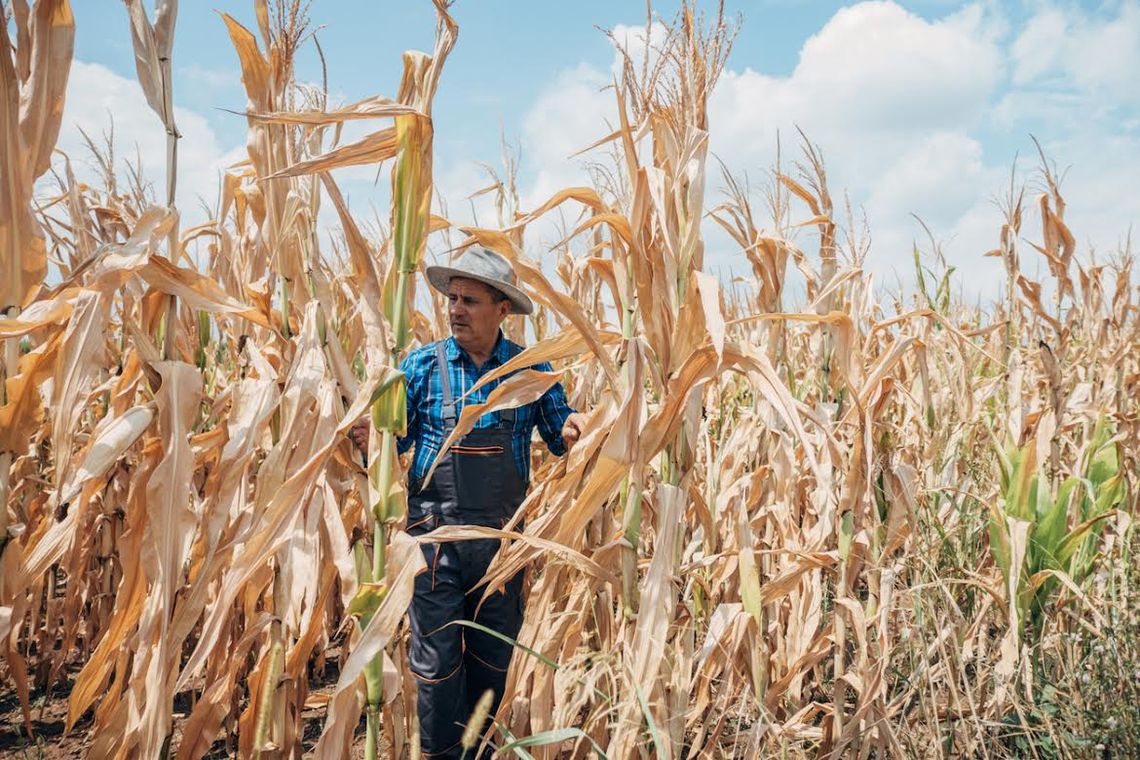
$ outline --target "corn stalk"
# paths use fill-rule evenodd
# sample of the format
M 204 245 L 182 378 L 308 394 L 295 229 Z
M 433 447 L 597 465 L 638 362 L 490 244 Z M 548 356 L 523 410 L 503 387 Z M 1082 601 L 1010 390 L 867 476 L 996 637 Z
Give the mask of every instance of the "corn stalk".
M 1068 706 L 1049 697 L 1094 645 L 1074 644 L 1074 633 L 1118 629 L 1135 556 L 1121 551 L 1136 504 L 1140 325 L 1129 253 L 1104 265 L 1077 259 L 1055 186 L 1045 198 L 1041 246 L 1059 288 L 1052 298 L 1018 266 L 1020 192 L 1012 187 L 1001 242 L 1009 280 L 1003 319 L 955 299 L 877 301 L 852 246 L 800 251 L 782 199 L 770 223 L 750 218 L 744 186 L 716 210 L 754 271 L 730 292 L 699 276 L 698 177 L 699 94 L 690 84 L 716 66 L 718 46 L 693 42 L 684 18 L 618 88 L 617 168 L 588 188 L 567 188 L 531 214 L 502 216 L 503 230 L 472 230 L 470 237 L 514 257 L 521 279 L 540 306 L 527 360 L 559 362 L 570 398 L 591 417 L 586 435 L 563 461 L 537 454 L 522 539 L 510 541 L 486 581 L 492 586 L 531 567 L 528 613 L 497 725 L 537 758 L 604 750 L 611 756 L 914 756 L 945 746 L 964 756 L 1010 757 L 1061 752 Z M 60 194 L 30 205 L 27 165 L 54 142 L 50 118 L 22 128 L 21 115 L 58 113 L 63 89 L 24 113 L 9 107 L 67 74 L 63 57 L 31 55 L 68 36 L 61 2 L 12 3 L 16 46 L 1 84 L 3 299 L 4 378 L 0 452 L 8 452 L 8 528 L 0 578 L 0 677 L 27 708 L 71 673 L 67 737 L 92 757 L 217 755 L 216 741 L 238 756 L 307 753 L 315 675 L 339 670 L 315 757 L 347 757 L 366 708 L 372 756 L 418 748 L 398 731 L 415 685 L 408 677 L 383 694 L 380 661 L 406 674 L 397 632 L 423 558 L 418 543 L 393 526 L 404 505 L 393 449 L 406 409 L 395 361 L 412 340 L 425 343 L 447 330 L 440 303 L 411 316 L 417 256 L 426 212 L 416 204 L 430 184 L 430 114 L 419 89 L 441 57 L 411 55 L 399 102 L 375 97 L 340 108 L 294 102 L 289 48 L 304 37 L 303 24 L 272 24 L 302 2 L 254 2 L 261 39 L 226 17 L 250 98 L 250 160 L 227 173 L 200 267 L 170 266 L 171 211 L 151 207 L 139 178 L 115 185 L 113 158 L 100 158 L 105 184 L 77 182 L 62 158 Z M 332 168 L 397 159 L 391 237 L 365 240 L 331 178 Z M 155 336 L 174 296 L 214 321 L 198 329 L 198 367 L 163 361 Z M 579 229 L 539 264 L 522 251 L 525 227 L 564 202 L 583 207 Z M 812 168 L 776 185 L 810 229 L 830 224 L 822 173 Z M 351 118 L 401 118 L 400 123 L 324 152 L 316 131 Z M 315 172 L 339 214 L 345 250 L 315 238 Z M 370 410 L 377 425 L 367 474 L 347 456 L 346 427 Z M 797 312 L 782 289 L 788 257 L 807 280 L 809 304 Z M 67 287 L 43 288 L 37 261 L 47 238 Z M 518 400 L 539 389 L 513 377 L 501 383 Z M 359 622 L 346 650 L 336 646 L 347 616 Z M 188 715 L 171 716 L 173 695 L 189 695 Z
M 174 115 L 172 71 L 172 53 L 177 12 L 178 0 L 157 0 L 155 22 L 151 23 L 142 0 L 127 0 L 128 11 L 138 79 L 149 105 L 162 121 L 166 134 L 166 204 L 171 210 L 175 209 L 177 181 L 178 133 Z M 176 359 L 178 300 L 171 294 L 167 301 L 163 323 L 163 358 Z M 178 224 L 176 215 L 167 236 L 167 253 L 171 264 L 177 264 L 180 257 Z
M 48 170 L 63 112 L 63 101 L 73 53 L 74 21 L 68 0 L 37 0 L 29 10 L 25 2 L 0 10 L 0 164 L 4 167 L 0 181 L 0 313 L 9 318 L 17 317 L 42 284 L 47 271 L 47 248 L 42 228 L 32 214 L 31 203 L 36 180 Z M 0 548 L 5 545 L 8 535 L 8 497 L 11 491 L 10 470 L 15 453 L 10 446 L 0 442 Z M 18 337 L 3 338 L 5 383 L 14 383 L 19 358 Z M 14 23 L 16 46 L 9 37 L 9 12 Z M 8 436 L 17 441 L 23 436 L 11 429 Z M 2 389 L 3 405 L 9 405 L 7 390 Z M 13 419 L 4 414 L 3 420 L 10 425 Z
M 390 528 L 406 514 L 406 491 L 397 475 L 396 437 L 406 432 L 406 386 L 397 367 L 410 342 L 411 281 L 421 264 L 427 236 L 432 194 L 432 136 L 431 105 L 442 67 L 455 41 L 456 29 L 442 0 L 435 2 L 439 18 L 434 57 L 413 53 L 405 54 L 405 66 L 398 99 L 418 112 L 395 116 L 397 154 L 392 172 L 391 257 L 390 269 L 384 292 L 384 312 L 391 329 L 392 342 L 388 359 L 391 378 L 372 405 L 373 432 L 370 441 L 370 501 L 374 522 L 371 584 L 384 584 Z M 367 718 L 366 759 L 373 760 L 379 756 L 383 675 L 383 651 L 364 668 L 367 688 Z
M 8 502 L 10 491 L 10 472 L 13 458 L 12 452 L 5 447 L 0 453 L 0 553 L 2 553 L 8 539 Z M 17 374 L 18 366 L 18 338 L 7 338 L 3 341 L 4 363 L 4 382 L 0 384 L 0 407 L 5 406 L 9 403 L 8 393 L 6 387 L 8 379 L 12 378 Z M 18 317 L 19 310 L 13 307 L 6 311 L 5 317 Z

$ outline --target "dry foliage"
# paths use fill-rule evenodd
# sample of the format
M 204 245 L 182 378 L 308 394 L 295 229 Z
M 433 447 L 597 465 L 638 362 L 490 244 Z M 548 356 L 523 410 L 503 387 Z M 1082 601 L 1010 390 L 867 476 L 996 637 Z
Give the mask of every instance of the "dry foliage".
M 500 535 L 506 544 L 488 574 L 494 583 L 531 568 L 527 619 L 492 741 L 538 757 L 902 756 L 1080 754 L 1082 728 L 1042 709 L 1050 674 L 1065 665 L 1064 633 L 1104 639 L 1121 563 L 1128 563 L 1140 424 L 1140 314 L 1128 251 L 1106 264 L 1078 261 L 1058 185 L 1044 160 L 1040 243 L 1052 280 L 1035 282 L 1020 268 L 1024 191 L 1011 190 L 998 238 L 1010 288 L 988 313 L 954 300 L 948 273 L 917 269 L 916 295 L 884 299 L 862 268 L 862 243 L 842 240 L 819 151 L 805 140 L 802 164 L 774 174 L 768 227 L 754 212 L 748 186 L 726 174 L 727 200 L 709 203 L 707 102 L 734 36 L 722 13 L 703 20 L 686 5 L 661 46 L 628 65 L 613 90 L 621 123 L 600 141 L 617 159 L 598 188 L 567 188 L 530 213 L 513 212 L 511 177 L 499 185 L 501 228 L 450 231 L 510 257 L 539 308 L 529 324 L 533 346 L 503 371 L 554 360 L 576 406 L 589 412 L 588 432 L 564 461 L 537 454 L 523 530 L 446 529 L 429 541 Z M 66 0 L 17 1 L 0 32 L 3 282 L 5 369 L 1 415 L 0 677 L 18 694 L 29 733 L 31 698 L 70 681 L 68 728 L 90 734 L 91 757 L 201 757 L 214 750 L 248 756 L 346 756 L 362 721 L 367 667 L 384 652 L 382 736 L 392 758 L 414 755 L 414 701 L 401 619 L 422 561 L 417 542 L 399 529 L 401 488 L 371 481 L 344 433 L 394 383 L 388 364 L 409 342 L 428 343 L 446 332 L 440 300 L 416 291 L 424 237 L 452 227 L 431 214 L 431 99 L 457 30 L 442 0 L 434 55 L 406 54 L 400 93 L 339 108 L 292 84 L 292 54 L 307 38 L 302 4 L 255 2 L 257 34 L 225 15 L 249 99 L 249 159 L 227 171 L 215 221 L 179 232 L 176 210 L 149 197 L 141 184 L 80 185 L 61 158 L 55 195 L 31 202 L 58 132 L 74 27 Z M 175 3 L 162 3 L 154 25 L 129 2 L 140 82 L 177 148 L 168 83 Z M 370 240 L 351 217 L 330 170 L 394 160 L 392 235 Z M 703 271 L 705 217 L 727 229 L 753 274 L 731 290 Z M 524 243 L 527 225 L 558 208 L 581 214 L 568 240 L 532 259 Z M 523 372 L 490 398 L 486 410 L 528 402 L 557 378 Z M 339 125 L 349 119 L 393 120 L 354 144 L 338 145 Z M 339 242 L 321 242 L 314 222 L 321 202 L 332 202 L 342 224 Z M 806 280 L 807 303 L 786 311 L 789 261 Z M 814 229 L 814 250 L 801 248 L 799 227 Z M 49 252 L 60 277 L 44 280 Z

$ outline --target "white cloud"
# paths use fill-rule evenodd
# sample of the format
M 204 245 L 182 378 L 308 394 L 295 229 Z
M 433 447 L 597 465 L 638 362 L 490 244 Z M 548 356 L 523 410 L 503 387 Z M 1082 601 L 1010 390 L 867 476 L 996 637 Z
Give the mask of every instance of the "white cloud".
M 1018 36 L 1012 46 L 1011 55 L 1014 65 L 1013 82 L 1021 86 L 1039 79 L 1053 70 L 1061 56 L 1062 49 L 1068 30 L 1067 18 L 1059 9 L 1047 8 L 1033 17 Z
M 892 2 L 866 2 L 838 11 L 821 31 L 807 40 L 789 85 L 795 85 L 795 95 L 812 105 L 812 112 L 820 116 L 835 116 L 844 127 L 884 130 L 943 128 L 949 124 L 969 124 L 980 115 L 1001 71 L 1000 56 L 980 7 L 975 5 L 938 22 L 928 22 Z
M 879 196 L 867 209 L 874 242 L 867 266 L 884 271 L 909 263 L 913 235 L 920 230 L 909 213 L 944 219 L 971 192 L 958 179 L 953 197 L 940 193 L 937 184 L 946 173 L 944 160 L 935 177 L 925 164 L 928 158 L 938 157 L 939 147 L 967 145 L 967 131 L 982 120 L 988 99 L 997 86 L 1003 63 L 991 30 L 994 25 L 976 5 L 931 23 L 889 2 L 867 2 L 841 10 L 803 45 L 798 63 L 790 77 L 772 77 L 752 70 L 726 71 L 710 103 L 711 147 L 734 171 L 755 171 L 774 164 L 778 132 L 782 138 L 784 162 L 799 158 L 797 127 L 802 128 L 823 153 L 833 199 L 848 191 L 856 208 Z M 924 185 L 916 197 L 916 182 Z
M 930 135 L 905 153 L 876 178 L 869 191 L 865 205 L 872 226 L 871 269 L 891 274 L 890 281 L 909 282 L 913 271 L 913 248 L 915 244 L 928 254 L 931 244 L 924 225 L 929 229 L 946 253 L 974 271 L 985 262 L 980 255 L 995 247 L 1001 218 L 991 199 L 992 192 L 1003 179 L 1002 171 L 985 167 L 979 142 L 959 132 L 943 132 Z
M 972 6 L 939 22 L 929 22 L 890 2 L 868 2 L 840 10 L 823 28 L 804 43 L 797 66 L 789 77 L 771 77 L 749 69 L 726 72 L 710 104 L 714 149 L 730 158 L 744 147 L 743 160 L 770 156 L 777 129 L 788 134 L 798 124 L 829 153 L 850 156 L 857 174 L 881 165 L 913 141 L 922 139 L 929 131 L 972 127 L 981 117 L 1001 71 L 1001 58 L 980 9 Z
M 667 40 L 668 29 L 659 21 L 654 21 L 649 25 L 648 40 L 648 50 L 646 42 L 647 36 L 645 25 L 636 26 L 621 24 L 616 25 L 611 31 L 611 41 L 616 47 L 625 52 L 626 56 L 615 54 L 611 66 L 611 76 L 620 81 L 624 71 L 625 56 L 639 73 L 644 69 L 652 70 L 658 63 L 662 49 Z
M 952 221 L 962 214 L 976 199 L 975 189 L 985 173 L 982 161 L 982 147 L 979 142 L 959 132 L 940 132 L 931 135 L 901 156 L 883 172 L 874 185 L 867 202 L 868 210 L 877 217 L 908 209 L 932 209 L 928 220 L 939 224 Z
M 926 234 L 911 213 L 926 221 L 963 277 L 967 295 L 996 294 L 1001 282 L 1000 261 L 981 257 L 996 246 L 1002 217 L 995 200 L 1008 189 L 1012 141 L 1024 156 L 1033 152 L 1028 134 L 1038 134 L 1050 156 L 1072 168 L 1062 188 L 1070 205 L 1067 218 L 1079 240 L 1101 250 L 1113 247 L 1140 218 L 1140 192 L 1136 192 L 1134 167 L 1140 164 L 1140 77 L 1140 3 L 1130 0 L 1092 12 L 1044 4 L 1028 19 L 1006 20 L 1000 6 L 974 2 L 935 20 L 924 19 L 893 2 L 877 0 L 843 8 L 803 44 L 797 64 L 789 76 L 773 76 L 745 67 L 725 71 L 710 101 L 711 149 L 734 171 L 757 175 L 774 164 L 777 133 L 782 137 L 785 170 L 798 155 L 796 125 L 822 148 L 834 201 L 841 209 L 845 191 L 868 216 L 873 243 L 866 263 L 882 283 L 911 282 L 913 242 L 929 249 Z M 613 112 L 613 93 L 600 91 L 619 63 L 615 54 L 609 73 L 585 64 L 561 73 L 530 109 L 524 131 L 532 197 L 543 199 L 556 189 L 583 181 L 582 171 L 565 157 L 603 135 Z M 742 270 L 743 258 L 709 236 L 708 268 Z M 619 27 L 618 39 L 636 51 L 644 49 L 644 27 Z M 719 202 L 719 173 L 712 163 L 706 206 Z M 1022 233 L 1031 241 L 1041 238 L 1030 208 Z M 1021 160 L 1018 181 L 1033 177 L 1035 160 Z M 799 207 L 795 221 L 808 213 Z
M 1010 54 L 1015 63 L 1015 88 L 1001 98 L 995 110 L 995 124 L 1012 132 L 1032 130 L 1040 139 L 1047 155 L 1063 174 L 1062 190 L 1067 202 L 1066 220 L 1078 241 L 1078 257 L 1095 248 L 1100 254 L 1117 250 L 1130 230 L 1140 224 L 1140 193 L 1137 189 L 1135 167 L 1140 165 L 1140 81 L 1135 72 L 1140 70 L 1140 3 L 1129 0 L 1092 11 L 1073 6 L 1044 5 L 1026 24 L 1011 45 Z M 1031 240 L 1040 238 L 1040 232 L 1033 228 Z
M 1015 66 L 1014 84 L 1026 86 L 1048 86 L 1067 89 L 1089 98 L 1107 99 L 1112 105 L 1140 104 L 1140 81 L 1135 74 L 1140 68 L 1140 3 L 1130 0 L 1119 5 L 1115 15 L 1084 11 L 1077 7 L 1045 7 L 1032 17 L 1013 43 L 1011 53 Z
M 615 119 L 614 96 L 612 91 L 605 89 L 612 81 L 608 75 L 585 63 L 560 74 L 552 85 L 539 98 L 526 115 L 523 125 L 522 146 L 524 166 L 534 167 L 533 181 L 527 185 L 523 194 L 523 207 L 531 207 L 544 201 L 557 190 L 589 181 L 584 166 L 586 159 L 572 159 L 571 156 L 605 135 Z
M 104 134 L 113 133 L 117 159 L 140 160 L 144 178 L 153 184 L 156 201 L 165 203 L 166 161 L 166 133 L 160 119 L 149 107 L 137 81 L 120 76 L 101 64 L 74 61 L 70 72 L 63 121 L 57 146 L 71 157 L 78 178 L 82 181 L 97 180 L 97 175 L 80 132 L 80 127 L 102 148 Z M 175 119 L 182 137 L 178 146 L 177 201 L 185 225 L 200 220 L 200 198 L 212 206 L 217 201 L 220 172 L 227 166 L 245 157 L 244 146 L 222 147 L 206 119 L 199 113 L 175 106 Z

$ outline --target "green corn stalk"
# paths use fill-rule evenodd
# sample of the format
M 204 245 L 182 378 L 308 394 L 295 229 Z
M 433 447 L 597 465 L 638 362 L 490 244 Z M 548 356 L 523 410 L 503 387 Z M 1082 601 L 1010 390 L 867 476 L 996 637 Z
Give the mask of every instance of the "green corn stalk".
M 197 332 L 198 344 L 196 349 L 195 358 L 196 364 L 200 370 L 205 371 L 207 360 L 207 351 L 210 345 L 212 332 L 210 319 L 208 312 L 200 310 L 197 313 Z
M 627 478 L 622 494 L 623 535 L 628 545 L 622 548 L 622 588 L 624 604 L 624 613 L 628 619 L 633 619 L 636 615 L 638 607 L 638 588 L 637 565 L 641 528 L 642 473 L 636 465 Z M 627 346 L 634 336 L 636 309 L 631 305 L 626 305 L 623 321 L 623 338 Z M 633 383 L 635 367 L 629 364 L 626 382 Z M 626 293 L 635 293 L 631 269 Z
M 272 643 L 265 679 L 262 685 L 261 701 L 257 718 L 254 745 L 254 757 L 259 759 L 266 750 L 269 743 L 271 722 L 275 707 L 277 685 L 282 672 L 284 661 L 284 648 L 280 621 L 275 621 L 272 626 Z
M 1112 429 L 1102 418 L 1095 426 L 1083 474 L 1065 479 L 1053 495 L 1048 478 L 1037 461 L 1034 443 L 999 453 L 1003 497 L 1000 506 L 991 506 L 989 522 L 990 550 L 1008 585 L 1011 551 L 1006 518 L 1012 517 L 1029 523 L 1029 539 L 1019 581 L 1017 599 L 1009 601 L 1018 606 L 1019 620 L 1029 620 L 1037 633 L 1043 624 L 1045 609 L 1060 587 L 1060 583 L 1050 572 L 1065 573 L 1079 587 L 1092 573 L 1096 558 L 1097 544 L 1105 520 L 1113 514 L 1114 507 L 1128 501 L 1128 488 L 1121 467 L 1117 445 L 1111 442 Z
M 630 481 L 623 513 L 623 523 L 624 537 L 628 545 L 623 547 L 622 558 L 622 577 L 624 608 L 624 613 L 629 620 L 636 617 L 639 599 L 638 590 L 637 563 L 640 539 L 642 514 L 641 508 L 642 496 L 642 487 L 638 473 Z
M 390 525 L 402 518 L 406 508 L 404 493 L 396 482 L 396 439 L 406 429 L 406 386 L 403 375 L 398 370 L 398 361 L 411 340 L 408 294 L 409 281 L 418 268 L 425 243 L 430 213 L 432 125 L 429 118 L 417 114 L 396 116 L 395 123 L 399 148 L 392 176 L 392 268 L 384 291 L 384 310 L 394 338 L 389 358 L 390 374 L 374 397 L 371 409 L 373 427 L 379 439 L 379 454 L 371 458 L 369 476 L 374 524 L 372 568 L 370 582 L 383 585 L 385 575 L 386 549 Z M 380 708 L 383 702 L 382 684 L 383 656 L 381 652 L 364 670 L 368 691 L 366 759 L 375 760 L 379 755 Z
M 843 706 L 846 700 L 846 688 L 842 677 L 846 670 L 846 622 L 843 616 L 843 612 L 837 604 L 833 612 L 835 617 L 834 678 L 832 701 L 834 708 L 831 736 L 837 737 L 842 736 L 845 718 Z M 854 535 L 854 517 L 852 511 L 845 511 L 842 516 L 837 527 L 838 534 L 837 538 L 838 564 L 839 575 L 836 588 L 836 600 L 847 597 L 849 592 L 849 561 Z
M 13 459 L 13 453 L 9 451 L 0 452 L 0 550 L 2 550 L 8 538 L 8 526 L 7 505 L 10 488 L 9 474 Z M 8 404 L 6 381 L 18 374 L 19 342 L 14 338 L 3 339 L 4 365 L 4 381 L 0 383 L 0 404 Z M 20 308 L 13 306 L 0 313 L 4 316 L 13 318 L 19 315 Z
M 381 667 L 366 667 L 365 675 L 367 701 L 366 714 L 366 751 L 378 752 L 381 720 L 380 710 L 383 701 L 382 654 L 375 661 Z M 359 589 L 346 610 L 347 615 L 359 617 L 361 629 L 367 627 L 387 594 L 387 588 L 384 583 L 367 581 L 360 584 Z M 356 558 L 358 573 L 363 577 L 371 577 L 371 573 L 367 568 L 367 561 L 363 554 L 363 548 L 359 542 Z
M 410 341 L 410 306 L 407 302 L 407 290 L 410 277 L 417 270 L 425 244 L 430 212 L 432 162 L 431 157 L 432 127 L 428 117 L 408 114 L 396 117 L 395 124 L 399 149 L 393 174 L 393 206 L 392 229 L 393 261 L 395 275 L 394 292 L 391 298 L 385 293 L 385 307 L 394 335 L 393 362 L 397 359 Z

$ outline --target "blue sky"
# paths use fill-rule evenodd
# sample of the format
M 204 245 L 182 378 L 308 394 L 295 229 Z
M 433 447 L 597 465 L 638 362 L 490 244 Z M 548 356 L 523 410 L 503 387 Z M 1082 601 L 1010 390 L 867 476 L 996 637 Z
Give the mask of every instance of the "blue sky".
M 836 199 L 848 192 L 857 216 L 867 216 L 873 240 L 865 267 L 890 287 L 910 280 L 911 245 L 926 240 L 912 213 L 929 223 L 949 260 L 963 271 L 965 290 L 985 294 L 995 289 L 998 262 L 980 255 L 995 246 L 1001 219 L 992 200 L 1007 187 L 1013 156 L 1020 154 L 1018 179 L 1033 181 L 1036 159 L 1030 133 L 1039 139 L 1066 174 L 1069 219 L 1083 250 L 1112 251 L 1140 219 L 1140 73 L 1140 0 L 1108 2 L 805 2 L 798 0 L 727 1 L 727 12 L 743 15 L 743 25 L 710 109 L 712 150 L 758 185 L 774 158 L 777 131 L 783 140 L 785 158 L 794 156 L 794 128 L 801 125 L 824 153 Z M 635 47 L 645 18 L 642 0 L 567 3 L 502 0 L 458 0 L 452 11 L 460 27 L 459 42 L 444 72 L 435 108 L 437 184 L 453 216 L 471 215 L 465 196 L 487 183 L 478 162 L 499 165 L 501 133 L 522 149 L 520 188 L 524 206 L 538 203 L 554 189 L 584 181 L 583 165 L 567 156 L 605 133 L 613 96 L 601 90 L 611 78 L 616 49 L 597 27 L 611 28 Z M 183 133 L 180 201 L 186 215 L 195 195 L 210 197 L 219 168 L 241 157 L 245 120 L 225 111 L 245 108 L 237 63 L 216 8 L 253 27 L 252 2 L 181 2 L 174 55 L 175 97 Z M 114 113 L 119 153 L 138 150 L 153 181 L 162 178 L 162 130 L 137 91 L 125 8 L 114 0 L 75 2 L 76 57 L 61 147 L 78 149 L 77 123 L 97 133 Z M 435 22 L 430 0 L 315 0 L 309 12 L 327 59 L 330 91 L 341 102 L 396 92 L 403 49 L 431 49 Z M 370 205 L 383 208 L 386 179 L 373 188 L 374 169 L 339 175 L 356 211 L 371 215 Z M 710 266 L 721 273 L 743 271 L 744 259 L 710 229 Z M 315 49 L 309 44 L 299 61 L 299 78 L 317 82 L 320 76 Z M 655 3 L 657 14 L 670 19 L 679 3 Z M 1039 240 L 1033 220 L 1026 220 L 1025 238 Z M 530 242 L 540 256 L 543 232 Z M 718 185 L 712 182 L 708 197 L 717 201 Z M 1022 259 L 1036 267 L 1031 251 Z
M 558 72 L 586 61 L 607 67 L 614 50 L 599 28 L 644 24 L 645 7 L 641 0 L 589 0 L 573 3 L 496 0 L 461 0 L 452 9 L 460 28 L 460 42 L 449 63 L 438 101 L 440 121 L 447 123 L 473 111 L 492 112 L 508 125 L 519 123 L 529 105 Z M 435 14 L 429 0 L 323 0 L 316 0 L 309 12 L 326 56 L 332 88 L 350 99 L 394 92 L 399 80 L 399 57 L 405 49 L 432 50 Z M 179 104 L 209 115 L 212 126 L 221 134 L 239 140 L 245 127 L 240 118 L 209 112 L 219 107 L 240 108 L 244 100 L 237 78 L 236 59 L 219 14 L 228 13 L 253 30 L 252 2 L 181 3 L 174 56 Z M 732 61 L 776 74 L 786 74 L 794 67 L 800 45 L 844 3 L 768 1 L 729 7 L 730 13 L 745 17 Z M 112 0 L 76 3 L 78 60 L 101 63 L 124 76 L 132 75 L 133 60 L 125 8 Z M 315 49 L 309 46 L 302 56 L 299 75 L 316 80 L 320 69 Z M 671 19 L 679 3 L 655 3 L 655 13 Z M 918 13 L 946 5 L 936 0 L 913 6 Z M 497 134 L 482 140 L 496 150 Z

